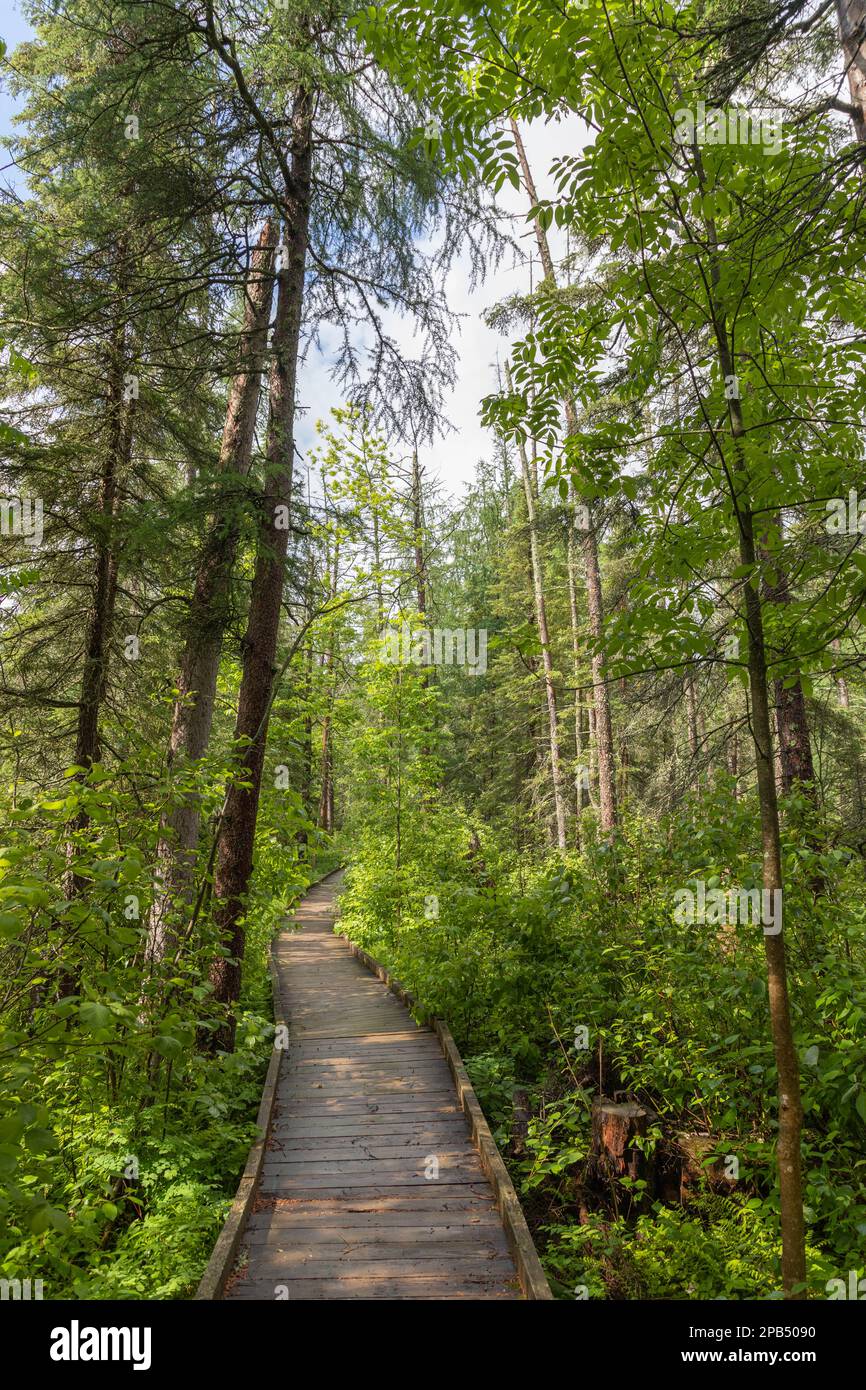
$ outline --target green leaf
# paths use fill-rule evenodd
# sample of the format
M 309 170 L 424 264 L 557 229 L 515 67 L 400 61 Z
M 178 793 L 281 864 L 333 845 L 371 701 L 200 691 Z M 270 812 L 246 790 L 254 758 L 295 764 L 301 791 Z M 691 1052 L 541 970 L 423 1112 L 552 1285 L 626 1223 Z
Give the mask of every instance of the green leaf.
M 19 912 L 2 911 L 0 915 L 0 937 L 13 940 L 23 934 L 27 926 L 27 917 Z
M 56 1135 L 50 1130 L 38 1128 L 27 1130 L 24 1139 L 25 1146 L 33 1153 L 44 1153 L 58 1149 L 59 1145 Z
M 79 1014 L 81 1023 L 88 1031 L 97 1032 L 104 1029 L 113 1023 L 111 1010 L 104 1005 L 90 1000 L 80 1005 Z

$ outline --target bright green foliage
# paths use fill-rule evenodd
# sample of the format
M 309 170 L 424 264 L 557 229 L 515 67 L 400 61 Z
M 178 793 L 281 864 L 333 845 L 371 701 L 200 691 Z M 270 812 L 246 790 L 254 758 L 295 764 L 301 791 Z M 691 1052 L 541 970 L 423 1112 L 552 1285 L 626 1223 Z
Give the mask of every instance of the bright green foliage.
M 5 1277 L 43 1277 L 46 1297 L 176 1297 L 188 1295 L 200 1276 L 254 1129 L 257 1100 L 271 1045 L 269 981 L 264 965 L 273 922 L 306 880 L 279 866 L 279 896 L 265 868 L 260 881 L 270 910 L 255 912 L 238 1050 L 215 1063 L 195 1054 L 196 1028 L 209 1024 L 213 1011 L 202 975 L 214 946 L 206 931 L 175 960 L 168 994 L 158 990 L 142 955 L 142 928 L 153 887 L 148 865 L 164 787 L 152 782 L 146 814 L 125 785 L 126 768 L 111 773 L 96 764 L 84 783 L 68 778 L 64 793 L 5 807 L 6 839 L 0 858 L 0 925 L 5 1004 L 0 1040 L 0 1202 L 3 1217 L 0 1269 Z M 66 899 L 60 886 L 68 866 L 89 883 L 85 898 Z M 68 822 L 82 805 L 90 817 L 90 829 L 75 836 L 73 861 L 68 861 Z M 72 958 L 87 961 L 71 993 L 66 973 Z M 75 942 L 75 957 L 65 957 L 63 943 Z
M 415 993 L 423 1010 L 448 1018 L 500 1142 L 508 1143 L 514 1084 L 529 1087 L 534 1108 L 525 1157 L 514 1165 L 515 1179 L 542 1234 L 545 1263 L 559 1282 L 595 1280 L 594 1292 L 621 1297 L 768 1297 L 777 1287 L 778 1249 L 773 1152 L 776 1106 L 773 1056 L 765 1025 L 765 986 L 760 932 L 751 926 L 677 925 L 673 892 L 692 877 L 714 884 L 722 874 L 746 886 L 761 873 L 752 806 L 746 800 L 732 806 L 730 783 L 722 781 L 714 793 L 659 824 L 631 820 L 614 846 L 601 843 L 537 868 L 519 889 L 519 859 L 487 835 L 482 839 L 483 869 L 466 853 L 455 861 L 450 830 L 459 819 L 424 815 L 425 847 L 404 871 L 414 890 L 398 920 L 388 843 L 367 834 L 352 841 L 361 864 L 351 871 L 341 924 Z M 821 860 L 833 886 L 817 903 L 808 887 L 815 866 L 788 845 L 795 934 L 791 949 L 797 1044 L 803 1060 L 807 1205 L 816 1294 L 837 1269 L 856 1264 L 866 1228 L 866 1091 L 863 865 L 858 855 L 831 853 Z M 736 1155 L 740 1166 L 735 1198 L 700 1196 L 680 1214 L 663 1207 L 633 1226 L 599 1216 L 588 1230 L 573 1225 L 590 1145 L 590 1104 L 599 1091 L 599 1064 L 606 1096 L 620 1090 L 647 1103 L 659 1116 L 652 1135 L 657 1164 L 672 1162 L 678 1132 L 712 1134 L 712 1156 Z M 429 894 L 438 896 L 438 918 L 426 921 L 422 905 Z M 730 1253 L 713 1275 L 721 1244 Z
M 676 909 L 684 889 L 760 890 L 767 874 L 770 785 L 756 801 L 754 721 L 763 675 L 747 665 L 747 604 L 774 706 L 797 693 L 813 771 L 779 799 L 791 1020 L 804 1100 L 802 1147 L 809 1294 L 862 1263 L 866 1225 L 866 761 L 862 745 L 864 528 L 827 521 L 863 482 L 865 393 L 861 153 L 833 93 L 842 75 L 832 8 L 806 26 L 771 27 L 762 7 L 641 0 L 392 0 L 380 6 L 158 6 L 84 0 L 74 13 L 32 0 L 37 37 L 17 54 L 12 88 L 26 100 L 16 154 L 27 183 L 3 201 L 2 492 L 45 500 L 45 545 L 3 531 L 1 588 L 3 840 L 0 869 L 0 1275 L 44 1279 L 47 1298 L 185 1298 L 195 1289 L 242 1165 L 271 1048 L 268 946 L 300 892 L 326 867 L 349 864 L 341 925 L 453 1029 L 501 1147 L 509 1150 L 518 1089 L 531 1114 L 509 1164 L 558 1297 L 771 1299 L 780 1295 L 779 1106 L 761 926 L 681 922 Z M 251 881 L 241 899 L 245 940 L 236 1050 L 212 1056 L 207 1045 L 227 1016 L 212 998 L 213 963 L 228 951 L 211 923 L 212 860 L 228 783 L 239 774 L 235 729 L 267 427 L 263 397 L 249 471 L 218 468 L 227 388 L 235 371 L 247 249 L 291 182 L 287 115 L 299 85 L 315 94 L 313 185 L 301 342 L 329 344 L 342 398 L 296 474 Z M 492 200 L 525 184 L 510 121 L 565 121 L 574 148 L 537 174 L 542 196 L 519 232 L 548 231 L 558 274 L 516 286 L 488 321 L 508 335 L 509 374 L 480 404 L 492 445 L 460 503 L 442 503 L 417 463 L 455 379 L 454 314 L 441 285 L 461 246 L 474 276 L 491 267 L 505 242 Z M 216 515 L 238 538 L 218 613 L 223 641 L 210 746 L 196 764 L 166 756 L 179 666 L 207 525 Z M 592 1159 L 591 1105 L 597 1096 L 635 1098 L 652 1111 L 643 1147 L 657 1184 L 599 1183 Z M 202 815 L 189 892 L 171 900 L 165 956 L 147 954 L 154 862 L 172 810 L 192 798 Z M 486 668 L 407 659 L 402 643 L 434 628 L 485 633 Z M 697 106 L 776 113 L 756 138 L 681 139 Z M 619 825 L 599 831 L 599 680 L 609 689 Z M 560 740 L 568 850 L 554 851 L 551 741 Z M 89 688 L 98 752 L 69 768 Z M 534 536 L 517 453 L 522 446 L 540 465 Z M 417 346 L 400 353 L 383 310 L 412 314 Z M 589 524 L 601 577 L 594 620 L 582 532 Z M 542 654 L 529 539 L 533 539 L 550 635 Z
M 739 1299 L 762 1300 L 772 1296 L 768 1275 L 777 1257 L 773 1215 L 757 1197 L 736 1210 L 718 1196 L 710 1195 L 694 1201 L 695 1216 L 661 1206 L 649 1216 L 640 1216 L 632 1230 L 620 1217 L 608 1225 L 593 1217 L 586 1225 L 556 1225 L 546 1230 L 551 1242 L 547 1263 L 555 1291 L 563 1298 L 615 1297 L 629 1299 Z M 835 1265 L 811 1244 L 807 1244 L 807 1264 L 810 1287 L 823 1290 L 827 1280 L 834 1277 Z

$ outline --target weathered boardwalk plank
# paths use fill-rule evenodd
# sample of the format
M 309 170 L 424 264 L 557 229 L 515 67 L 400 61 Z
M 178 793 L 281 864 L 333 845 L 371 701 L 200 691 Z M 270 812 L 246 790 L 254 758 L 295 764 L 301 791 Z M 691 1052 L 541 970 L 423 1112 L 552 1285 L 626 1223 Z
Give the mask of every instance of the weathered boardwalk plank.
M 295 913 L 301 930 L 280 935 L 274 951 L 279 990 L 290 1031 L 290 1046 L 279 1066 L 271 1125 L 253 1201 L 247 1204 L 238 1262 L 222 1296 L 231 1299 L 509 1300 L 523 1298 L 512 1234 L 503 1229 L 502 1193 L 493 1193 L 438 1037 L 431 1029 L 416 1026 L 403 1002 L 332 932 L 336 883 L 332 878 L 312 888 Z M 550 1297 L 538 1268 L 530 1296 Z

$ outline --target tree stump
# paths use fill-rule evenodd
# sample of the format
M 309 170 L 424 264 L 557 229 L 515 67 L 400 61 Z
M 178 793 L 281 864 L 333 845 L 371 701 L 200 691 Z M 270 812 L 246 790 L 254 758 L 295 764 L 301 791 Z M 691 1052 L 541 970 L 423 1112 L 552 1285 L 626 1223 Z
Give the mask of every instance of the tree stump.
M 617 1103 L 601 1097 L 592 1103 L 592 1155 L 595 1172 L 610 1183 L 621 1182 L 625 1179 L 645 1182 L 644 1200 L 652 1196 L 654 1160 L 642 1151 L 634 1141 L 646 1135 L 650 1121 L 655 1118 L 651 1110 L 635 1102 Z M 637 1206 L 643 1205 L 642 1199 L 637 1197 Z

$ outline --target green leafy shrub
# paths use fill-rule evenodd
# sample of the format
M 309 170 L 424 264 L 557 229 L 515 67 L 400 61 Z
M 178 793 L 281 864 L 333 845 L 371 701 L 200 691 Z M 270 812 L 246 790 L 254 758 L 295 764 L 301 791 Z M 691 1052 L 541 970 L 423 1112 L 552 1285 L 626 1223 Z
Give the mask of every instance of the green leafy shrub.
M 341 926 L 395 972 L 427 1012 L 446 1018 L 466 1058 L 500 1143 L 509 1135 L 511 1096 L 516 1083 L 530 1090 L 535 1111 L 523 1157 L 512 1163 L 515 1179 L 555 1277 L 563 1254 L 602 1237 L 616 1241 L 618 1276 L 603 1286 L 618 1297 L 639 1286 L 651 1297 L 687 1296 L 689 1259 L 668 1252 L 691 1248 L 701 1296 L 768 1296 L 777 1285 L 778 1205 L 775 1170 L 776 1074 L 768 1024 L 763 938 L 759 928 L 677 924 L 674 892 L 691 880 L 746 886 L 760 882 L 760 845 L 754 840 L 755 807 L 721 781 L 664 823 L 631 819 L 613 844 L 588 838 L 582 854 L 571 852 L 530 868 L 488 834 L 476 853 L 467 852 L 473 825 L 458 806 L 405 809 L 400 874 L 392 873 L 394 841 L 371 816 L 356 833 Z M 801 1060 L 805 1120 L 803 1140 L 805 1204 L 814 1276 L 851 1268 L 866 1236 L 866 896 L 862 857 L 842 849 L 802 853 L 802 839 L 790 825 L 785 839 L 789 965 L 795 1034 Z M 673 1153 L 680 1131 L 711 1135 L 718 1155 L 735 1154 L 740 1169 L 736 1190 L 710 1216 L 658 1207 L 637 1226 L 582 1226 L 577 1213 L 591 1142 L 591 1100 L 598 1093 L 628 1093 L 657 1114 L 652 1142 Z M 438 912 L 425 916 L 424 902 L 433 896 Z M 827 888 L 813 893 L 818 872 Z

